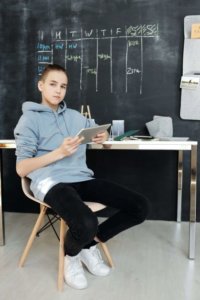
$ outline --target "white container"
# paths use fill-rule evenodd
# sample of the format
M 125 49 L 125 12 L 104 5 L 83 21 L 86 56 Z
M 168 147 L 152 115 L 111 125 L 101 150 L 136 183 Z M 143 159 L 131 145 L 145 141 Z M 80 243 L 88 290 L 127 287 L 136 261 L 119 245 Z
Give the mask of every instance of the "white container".
M 111 131 L 111 135 L 112 139 L 113 139 L 118 136 L 124 134 L 124 120 L 113 120 L 112 122 Z

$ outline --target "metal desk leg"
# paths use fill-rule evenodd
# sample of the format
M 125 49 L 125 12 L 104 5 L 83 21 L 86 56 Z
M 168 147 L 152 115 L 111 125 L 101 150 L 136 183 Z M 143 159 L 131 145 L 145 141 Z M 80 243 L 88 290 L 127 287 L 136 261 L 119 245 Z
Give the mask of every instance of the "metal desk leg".
M 177 199 L 177 222 L 181 222 L 182 205 L 182 194 L 183 178 L 183 151 L 181 150 L 179 150 L 178 155 L 178 182 Z
M 4 220 L 3 216 L 2 201 L 2 149 L 0 149 L 0 246 L 3 246 L 4 244 Z
M 192 146 L 191 155 L 191 169 L 190 188 L 190 225 L 189 232 L 189 258 L 191 259 L 195 259 L 195 247 L 196 227 L 196 202 L 197 184 L 196 180 L 197 174 L 197 146 Z

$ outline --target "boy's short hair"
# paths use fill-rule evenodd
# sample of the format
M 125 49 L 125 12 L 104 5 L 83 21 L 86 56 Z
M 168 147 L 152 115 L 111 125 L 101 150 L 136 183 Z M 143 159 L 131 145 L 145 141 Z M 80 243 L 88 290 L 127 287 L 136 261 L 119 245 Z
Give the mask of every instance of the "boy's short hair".
M 67 77 L 67 73 L 65 69 L 65 68 L 57 64 L 50 64 L 48 65 L 47 65 L 40 76 L 39 80 L 42 81 L 44 81 L 45 80 L 47 76 L 50 71 L 60 71 L 66 74 Z

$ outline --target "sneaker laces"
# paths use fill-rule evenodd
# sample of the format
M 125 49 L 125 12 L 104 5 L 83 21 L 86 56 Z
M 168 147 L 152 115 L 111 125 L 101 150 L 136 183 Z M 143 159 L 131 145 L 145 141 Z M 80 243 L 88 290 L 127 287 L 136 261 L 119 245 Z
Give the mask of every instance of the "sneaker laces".
M 73 257 L 68 258 L 69 260 L 68 271 L 69 271 L 71 275 L 75 275 L 77 274 L 84 273 L 81 262 L 80 261 L 80 257 L 78 256 Z
M 96 265 L 99 264 L 103 263 L 103 260 L 101 254 L 99 250 L 96 246 L 92 246 L 94 247 L 91 247 L 90 252 L 91 250 L 91 257 L 92 257 L 94 262 Z

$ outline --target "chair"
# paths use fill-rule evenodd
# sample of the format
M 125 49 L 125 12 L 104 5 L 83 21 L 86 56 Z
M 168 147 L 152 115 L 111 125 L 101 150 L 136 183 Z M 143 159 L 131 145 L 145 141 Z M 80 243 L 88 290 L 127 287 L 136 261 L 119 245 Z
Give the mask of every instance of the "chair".
M 25 195 L 30 199 L 40 204 L 40 212 L 29 238 L 25 248 L 19 261 L 19 267 L 23 267 L 23 266 L 28 255 L 34 240 L 40 228 L 45 216 L 47 209 L 51 207 L 45 203 L 35 198 L 31 190 L 30 189 L 30 179 L 26 177 L 24 177 L 21 181 L 22 185 L 22 189 Z M 64 273 L 64 239 L 65 233 L 67 229 L 67 226 L 64 220 L 58 216 L 60 222 L 59 245 L 59 255 L 58 278 L 58 289 L 61 290 L 63 289 Z M 99 203 L 93 202 L 85 202 L 86 205 L 94 212 L 100 211 L 101 210 L 105 208 L 105 206 Z M 112 258 L 107 247 L 105 243 L 100 243 L 101 246 L 107 259 L 110 266 L 113 267 L 114 265 L 112 259 Z

